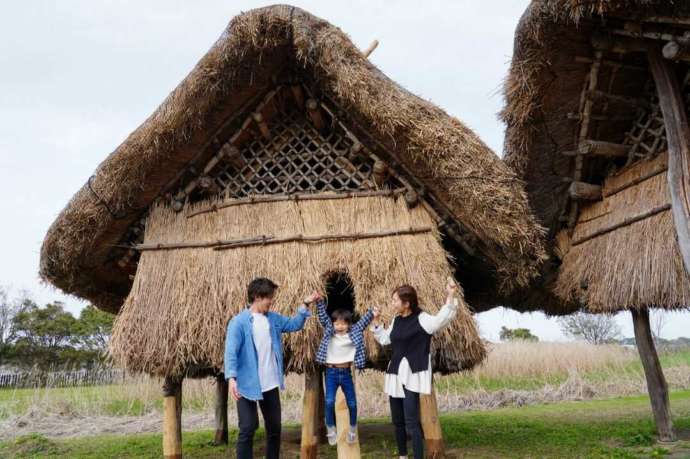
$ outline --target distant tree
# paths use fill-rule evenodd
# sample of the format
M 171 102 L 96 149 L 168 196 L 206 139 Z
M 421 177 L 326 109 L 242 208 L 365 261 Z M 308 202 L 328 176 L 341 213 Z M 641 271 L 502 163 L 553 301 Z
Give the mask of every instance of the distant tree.
M 505 326 L 502 326 L 499 337 L 503 341 L 511 341 L 520 340 L 531 341 L 535 342 L 540 340 L 537 336 L 532 334 L 530 330 L 526 328 L 521 328 L 511 329 Z
M 88 305 L 81 312 L 76 325 L 76 331 L 79 347 L 86 350 L 100 353 L 104 353 L 107 349 L 108 344 L 112 331 L 114 316 L 98 309 L 92 305 Z
M 79 359 L 74 352 L 74 335 L 77 321 L 64 307 L 61 302 L 55 302 L 40 308 L 33 302 L 14 316 L 12 325 L 16 337 L 13 344 L 13 349 L 9 356 L 17 365 L 28 367 L 35 366 L 45 369 L 61 365 L 78 363 Z
M 25 310 L 33 304 L 27 291 L 22 291 L 14 298 L 10 298 L 8 289 L 0 284 L 0 346 L 10 345 L 16 338 L 16 332 L 13 319 L 19 313 Z
M 604 314 L 591 314 L 579 312 L 574 314 L 560 318 L 559 323 L 562 331 L 565 335 L 573 338 L 582 339 L 588 342 L 596 345 L 608 343 L 615 341 L 620 335 L 620 329 L 612 315 Z

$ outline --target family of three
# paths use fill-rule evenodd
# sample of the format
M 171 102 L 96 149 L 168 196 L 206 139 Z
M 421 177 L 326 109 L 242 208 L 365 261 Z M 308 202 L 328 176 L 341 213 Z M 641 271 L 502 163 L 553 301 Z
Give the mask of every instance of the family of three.
M 456 314 L 458 306 L 458 288 L 451 278 L 447 281 L 447 302 L 435 316 L 425 312 L 419 307 L 416 289 L 406 284 L 392 291 L 391 307 L 395 315 L 388 327 L 380 323 L 378 308 L 372 308 L 353 325 L 352 311 L 340 309 L 328 313 L 324 298 L 317 291 L 310 294 L 299 307 L 295 316 L 289 317 L 271 311 L 274 296 L 278 286 L 268 278 L 256 278 L 249 283 L 247 290 L 248 306 L 228 323 L 225 347 L 225 375 L 229 383 L 229 392 L 237 404 L 239 432 L 237 439 L 237 458 L 242 459 L 253 457 L 253 438 L 258 426 L 258 408 L 262 410 L 266 434 L 266 458 L 278 458 L 280 453 L 281 409 L 279 390 L 284 389 L 284 378 L 281 334 L 300 331 L 311 314 L 312 305 L 316 304 L 316 311 L 324 332 L 315 360 L 325 367 L 325 419 L 329 444 L 336 444 L 335 414 L 335 395 L 338 388 L 342 390 L 348 406 L 350 427 L 347 433 L 347 442 L 356 441 L 357 405 L 351 367 L 363 369 L 366 361 L 364 334 L 369 324 L 374 321 L 371 331 L 381 345 L 391 345 L 392 355 L 386 371 L 384 389 L 388 396 L 398 451 L 401 458 L 407 457 L 407 433 L 411 436 L 414 458 L 423 458 L 424 441 L 420 420 L 419 395 L 431 393 L 432 375 L 430 348 L 432 335 L 450 322 Z

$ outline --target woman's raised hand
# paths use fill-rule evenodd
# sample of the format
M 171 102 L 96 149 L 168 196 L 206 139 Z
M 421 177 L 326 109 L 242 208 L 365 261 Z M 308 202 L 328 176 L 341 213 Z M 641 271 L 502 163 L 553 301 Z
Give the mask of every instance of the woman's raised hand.
M 457 284 L 453 278 L 449 276 L 447 279 L 446 290 L 447 294 L 449 298 L 453 298 L 457 297 L 459 292 L 459 288 Z

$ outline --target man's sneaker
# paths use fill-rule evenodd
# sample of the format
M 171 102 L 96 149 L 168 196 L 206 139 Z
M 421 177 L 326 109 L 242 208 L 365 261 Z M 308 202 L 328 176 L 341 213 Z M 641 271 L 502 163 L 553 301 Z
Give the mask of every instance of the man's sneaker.
M 331 445 L 335 445 L 336 443 L 336 427 L 334 426 L 327 426 L 327 439 L 329 444 Z
M 357 431 L 356 426 L 350 426 L 347 437 L 347 442 L 350 443 L 350 444 L 355 442 L 356 440 Z

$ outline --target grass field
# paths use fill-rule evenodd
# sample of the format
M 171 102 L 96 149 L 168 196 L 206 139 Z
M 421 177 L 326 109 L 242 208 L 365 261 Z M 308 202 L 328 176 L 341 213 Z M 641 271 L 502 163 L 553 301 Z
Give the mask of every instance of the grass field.
M 621 458 L 660 457 L 677 458 L 690 457 L 690 441 L 682 440 L 672 445 L 659 446 L 654 443 L 648 400 L 644 396 L 540 405 L 519 408 L 506 408 L 481 412 L 467 412 L 444 415 L 442 421 L 448 457 L 483 458 Z M 75 439 L 53 440 L 37 435 L 31 435 L 0 443 L 0 456 L 22 458 L 38 457 L 105 458 L 158 458 L 161 453 L 161 437 L 158 433 L 141 435 L 84 437 Z M 386 419 L 372 419 L 363 421 L 360 428 L 363 457 L 376 458 L 393 457 L 395 453 L 392 432 Z M 231 448 L 211 446 L 212 434 L 210 430 L 183 433 L 183 451 L 186 457 L 199 458 L 231 457 Z M 674 392 L 672 398 L 675 423 L 683 438 L 689 438 L 690 426 L 690 391 Z M 295 425 L 285 426 L 283 446 L 285 457 L 299 457 L 299 427 Z M 334 449 L 324 445 L 320 449 L 321 457 L 336 457 Z M 236 432 L 231 433 L 231 444 Z
M 493 346 L 486 362 L 469 373 L 437 377 L 435 381 L 440 411 L 444 413 L 443 423 L 449 448 L 461 452 L 464 457 L 621 457 L 633 457 L 645 448 L 644 454 L 663 455 L 663 450 L 651 447 L 652 426 L 643 373 L 636 351 L 618 346 L 593 346 L 581 343 L 510 343 Z M 139 457 L 157 457 L 160 451 L 161 412 L 161 381 L 147 376 L 129 376 L 121 384 L 81 387 L 0 390 L 0 457 Z M 227 457 L 227 451 L 209 446 L 213 417 L 214 388 L 212 379 L 186 381 L 183 385 L 183 428 L 186 432 L 184 443 L 191 457 Z M 393 449 L 392 435 L 385 424 L 370 423 L 388 416 L 388 404 L 383 392 L 383 376 L 376 372 L 365 372 L 357 377 L 358 403 L 362 417 L 370 420 L 363 434 L 364 446 L 370 457 L 389 457 Z M 673 406 L 678 426 L 690 429 L 690 350 L 661 353 L 661 361 L 674 398 Z M 302 377 L 298 375 L 288 375 L 286 391 L 281 394 L 285 424 L 298 424 L 301 414 Z M 297 428 L 287 429 L 286 446 L 297 446 Z M 229 409 L 230 425 L 236 425 L 235 409 Z M 671 457 L 690 457 L 690 453 Z M 563 454 L 564 449 L 577 455 Z

